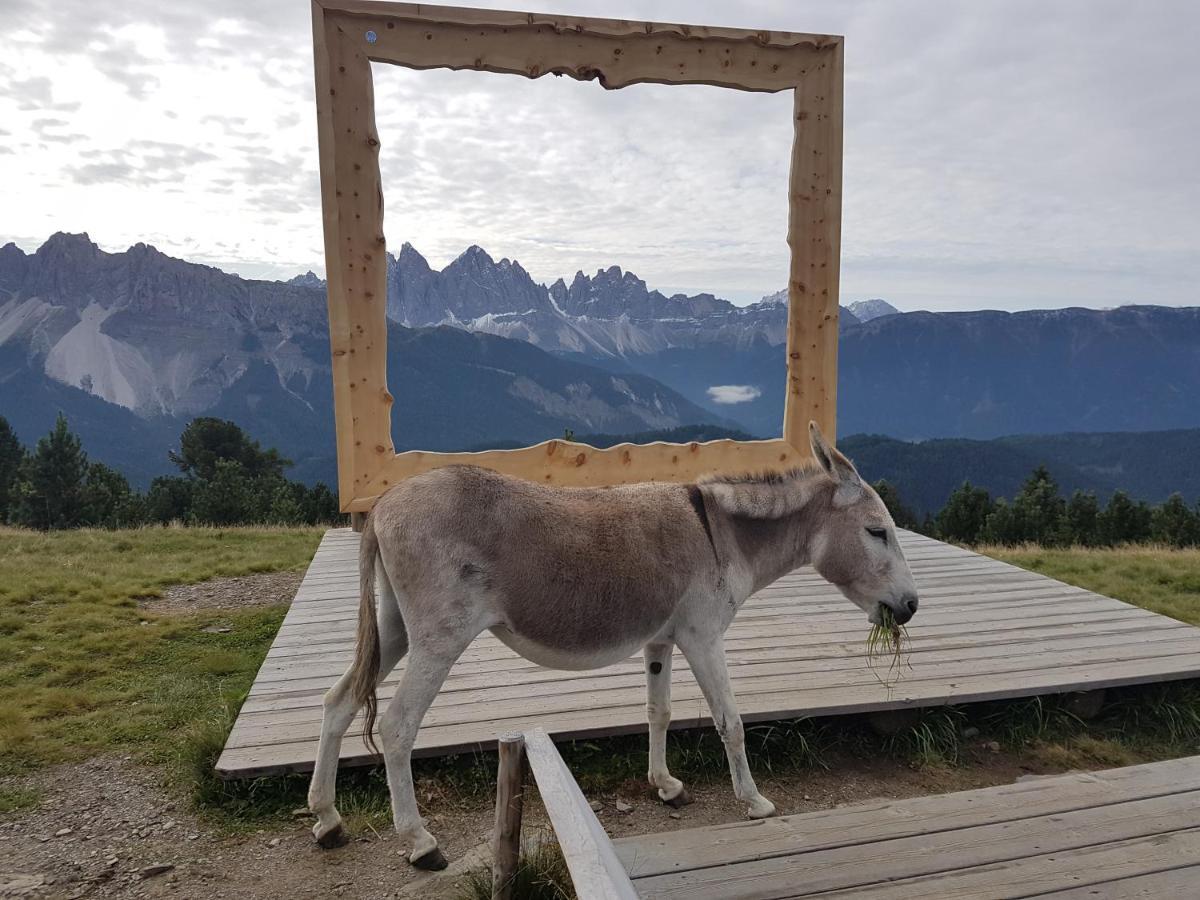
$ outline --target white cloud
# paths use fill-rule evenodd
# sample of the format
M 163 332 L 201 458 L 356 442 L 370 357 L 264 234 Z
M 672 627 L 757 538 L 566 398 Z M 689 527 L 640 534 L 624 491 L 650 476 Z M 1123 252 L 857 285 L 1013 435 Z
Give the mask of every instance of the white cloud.
M 737 404 L 751 401 L 761 396 L 761 389 L 751 385 L 717 385 L 707 388 L 707 393 L 711 401 L 720 404 Z
M 1200 268 L 1200 116 L 1200 55 L 1193 52 L 1200 6 L 1182 0 L 1138 6 L 1112 0 L 982 0 L 969 6 L 942 0 L 828 2 L 773 0 L 730 4 L 713 0 L 612 0 L 604 15 L 846 34 L 847 40 L 843 301 L 881 296 L 906 309 L 1196 303 Z M 323 271 L 308 7 L 288 0 L 201 0 L 187 5 L 135 0 L 99 7 L 90 0 L 9 0 L 0 23 L 0 122 L 1 242 L 60 230 L 87 231 L 108 250 L 147 240 L 170 252 L 252 273 Z M 617 263 L 667 291 L 710 291 L 744 302 L 778 290 L 786 282 L 786 167 L 790 150 L 790 98 L 701 87 L 638 86 L 608 93 L 592 82 L 376 67 L 377 109 L 383 145 L 387 232 L 394 247 L 406 239 L 443 264 L 472 242 L 521 262 L 542 280 Z M 558 0 L 562 13 L 595 13 L 594 0 Z M 472 1 L 511 8 L 513 0 Z

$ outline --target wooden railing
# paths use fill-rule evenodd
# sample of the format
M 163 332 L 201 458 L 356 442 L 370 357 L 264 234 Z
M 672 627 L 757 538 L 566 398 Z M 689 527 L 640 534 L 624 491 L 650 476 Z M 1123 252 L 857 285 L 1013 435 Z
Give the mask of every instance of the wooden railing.
M 637 895 L 607 835 L 553 743 L 544 731 L 539 728 L 523 734 L 506 734 L 499 739 L 496 818 L 493 842 L 493 900 L 513 900 L 513 879 L 519 864 L 525 762 L 531 771 L 561 849 L 579 900 L 636 900 Z

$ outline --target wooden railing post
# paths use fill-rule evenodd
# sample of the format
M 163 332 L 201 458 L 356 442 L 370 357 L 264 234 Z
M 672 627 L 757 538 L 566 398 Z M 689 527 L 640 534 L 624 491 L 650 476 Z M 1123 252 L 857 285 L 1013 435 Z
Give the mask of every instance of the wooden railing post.
M 500 736 L 498 743 L 499 756 L 497 782 L 495 823 L 493 839 L 493 867 L 492 900 L 512 900 L 515 876 L 518 868 L 520 853 L 525 760 L 525 744 L 523 735 L 515 732 Z

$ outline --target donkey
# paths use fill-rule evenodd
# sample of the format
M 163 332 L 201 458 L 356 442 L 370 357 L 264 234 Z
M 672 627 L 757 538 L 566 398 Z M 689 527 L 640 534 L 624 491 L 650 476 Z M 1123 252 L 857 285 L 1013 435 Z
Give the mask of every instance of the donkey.
M 576 671 L 607 666 L 643 650 L 648 683 L 649 781 L 662 801 L 676 806 L 690 801 L 684 785 L 668 771 L 665 753 L 673 648 L 679 646 L 702 691 L 727 754 L 735 794 L 754 819 L 775 815 L 775 806 L 758 791 L 746 760 L 743 729 L 725 662 L 724 633 L 746 598 L 799 566 L 810 564 L 877 624 L 885 605 L 900 624 L 917 612 L 918 594 L 886 507 L 845 456 L 828 445 L 813 422 L 809 437 L 815 462 L 784 475 L 713 477 L 695 484 L 643 483 L 605 488 L 553 488 L 470 466 L 450 466 L 410 478 L 384 493 L 367 519 L 361 538 L 358 640 L 354 662 L 324 698 L 323 721 L 308 803 L 317 820 L 313 833 L 322 847 L 336 846 L 347 839 L 333 800 L 341 741 L 359 708 L 366 705 L 366 738 L 371 749 L 378 684 L 407 653 L 407 663 L 397 692 L 378 718 L 396 829 L 417 868 L 442 869 L 447 861 L 419 816 L 409 760 L 419 725 L 457 658 L 486 629 L 523 657 L 542 666 Z

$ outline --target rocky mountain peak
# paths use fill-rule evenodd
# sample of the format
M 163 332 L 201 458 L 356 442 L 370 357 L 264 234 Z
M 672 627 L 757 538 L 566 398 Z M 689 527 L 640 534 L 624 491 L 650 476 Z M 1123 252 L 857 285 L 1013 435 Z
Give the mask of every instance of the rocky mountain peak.
M 848 307 L 859 322 L 865 322 L 888 315 L 897 315 L 900 311 L 883 299 L 873 298 L 852 303 Z
M 326 285 L 325 280 L 316 275 L 312 270 L 309 270 L 302 275 L 295 276 L 286 282 L 288 284 L 307 288 L 324 289 Z

